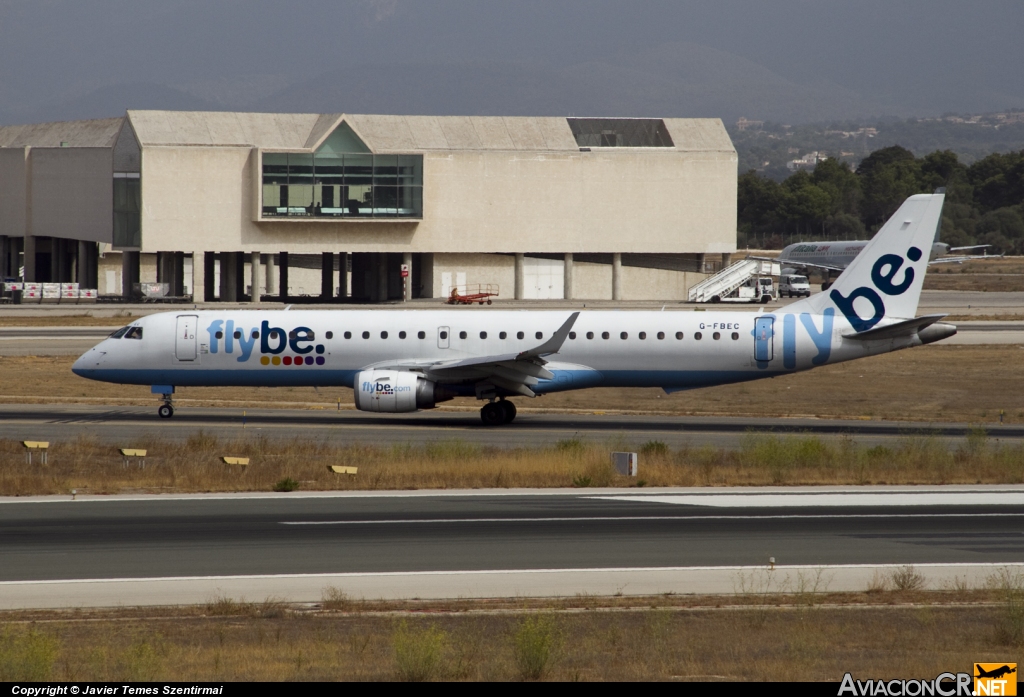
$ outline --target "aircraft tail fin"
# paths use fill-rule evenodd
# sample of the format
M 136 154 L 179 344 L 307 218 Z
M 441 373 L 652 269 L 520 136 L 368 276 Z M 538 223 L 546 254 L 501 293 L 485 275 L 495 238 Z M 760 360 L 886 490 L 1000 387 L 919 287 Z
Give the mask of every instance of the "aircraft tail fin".
M 786 311 L 822 314 L 829 308 L 846 317 L 856 332 L 868 331 L 886 317 L 904 319 L 915 317 L 933 240 L 940 222 L 944 193 L 912 195 L 900 207 L 844 271 L 828 290 L 788 306 Z

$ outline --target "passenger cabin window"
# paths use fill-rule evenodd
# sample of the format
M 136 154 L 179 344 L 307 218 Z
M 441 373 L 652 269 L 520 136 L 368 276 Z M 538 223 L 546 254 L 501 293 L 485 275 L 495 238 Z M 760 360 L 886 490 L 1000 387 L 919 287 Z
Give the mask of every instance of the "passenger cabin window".
M 539 340 L 543 338 L 543 332 L 536 332 L 535 337 Z
M 507 333 L 503 331 L 499 333 L 499 338 L 503 340 L 507 338 Z
M 484 340 L 487 339 L 487 332 L 485 331 L 481 331 L 479 337 L 480 335 L 480 339 Z
M 364 331 L 362 334 L 362 338 L 365 339 L 369 339 L 370 337 L 370 332 L 368 331 Z
M 657 337 L 660 340 L 664 340 L 665 338 L 665 333 L 663 332 L 658 332 Z
M 218 339 L 222 339 L 224 335 L 225 334 L 221 331 L 217 331 L 214 336 Z
M 681 340 L 685 337 L 684 336 L 683 332 L 676 332 L 675 336 L 677 340 Z
M 640 332 L 638 336 L 640 340 L 645 340 L 647 335 L 646 336 L 646 332 Z
M 739 333 L 737 332 L 733 332 L 731 336 L 732 339 L 735 340 L 739 340 Z
M 236 330 L 233 334 L 233 338 L 239 341 L 242 337 L 242 333 L 240 330 Z
M 351 339 L 352 335 L 350 331 L 345 331 L 343 336 L 344 336 L 345 339 Z
M 131 327 L 123 327 L 110 335 L 109 338 L 118 339 L 122 338 L 129 329 Z M 218 331 L 218 335 L 220 334 Z
M 702 333 L 700 332 L 696 332 L 694 335 L 694 339 L 699 341 L 700 340 L 702 339 Z
M 328 331 L 324 334 L 328 340 L 333 339 L 333 331 Z M 258 338 L 257 336 L 257 332 L 253 332 L 254 338 Z
M 129 339 L 134 339 L 141 340 L 143 337 L 143 328 L 138 326 L 134 326 L 129 328 L 127 332 L 124 336 L 124 338 Z
M 571 331 L 568 336 L 570 340 L 575 340 L 576 338 L 576 333 Z
M 586 337 L 588 340 L 592 340 L 594 337 L 594 333 L 592 332 L 588 332 L 586 333 Z
M 602 332 L 602 339 L 604 339 L 606 340 L 610 338 L 610 333 L 608 332 Z
M 408 336 L 407 335 L 405 331 L 400 331 L 398 336 L 399 336 L 400 339 L 404 339 Z
M 259 337 L 259 333 L 257 330 L 253 330 L 251 334 L 251 338 L 254 339 L 258 339 Z M 328 332 L 328 338 L 331 338 L 331 334 L 332 333 Z
M 468 336 L 466 331 L 460 331 L 459 336 L 460 339 L 466 339 L 467 337 Z
M 628 339 L 628 333 L 626 332 L 621 332 L 620 335 L 620 339 L 624 340 Z
M 423 331 L 419 331 L 417 336 L 418 336 L 419 339 L 425 339 L 426 335 L 427 334 Z
M 518 332 L 517 333 L 517 339 L 521 340 L 524 339 L 525 335 L 524 332 L 520 331 Z
M 382 331 L 380 335 L 380 336 L 382 340 L 386 340 L 388 337 L 388 332 L 386 331 Z
M 721 337 L 721 334 L 718 332 L 714 332 L 712 336 L 714 340 L 718 341 Z
M 448 338 L 448 332 L 446 331 L 440 331 L 439 336 L 439 338 L 443 340 Z

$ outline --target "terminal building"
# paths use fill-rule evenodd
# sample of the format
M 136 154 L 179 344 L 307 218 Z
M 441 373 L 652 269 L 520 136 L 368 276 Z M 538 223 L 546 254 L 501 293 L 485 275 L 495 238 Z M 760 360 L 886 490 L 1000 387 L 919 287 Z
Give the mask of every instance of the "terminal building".
M 131 111 L 119 118 L 0 127 L 0 276 L 38 282 L 76 282 L 107 296 L 129 298 L 140 283 L 165 283 L 168 295 L 198 302 L 281 301 L 369 302 L 444 297 L 480 283 L 498 287 L 499 298 L 623 299 L 685 299 L 687 288 L 730 257 L 736 245 L 737 154 L 720 119 L 417 116 Z

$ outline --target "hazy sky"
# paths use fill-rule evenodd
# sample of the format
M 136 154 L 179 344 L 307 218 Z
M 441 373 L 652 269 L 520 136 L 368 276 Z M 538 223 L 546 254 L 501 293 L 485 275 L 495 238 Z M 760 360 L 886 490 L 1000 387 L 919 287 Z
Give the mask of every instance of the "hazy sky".
M 191 108 L 418 113 L 507 113 L 747 117 L 794 121 L 876 115 L 936 115 L 947 111 L 975 112 L 1024 107 L 1024 3 L 1019 0 L 776 0 L 772 2 L 659 0 L 506 0 L 502 3 L 449 0 L 0 0 L 0 123 L 116 115 L 128 108 Z

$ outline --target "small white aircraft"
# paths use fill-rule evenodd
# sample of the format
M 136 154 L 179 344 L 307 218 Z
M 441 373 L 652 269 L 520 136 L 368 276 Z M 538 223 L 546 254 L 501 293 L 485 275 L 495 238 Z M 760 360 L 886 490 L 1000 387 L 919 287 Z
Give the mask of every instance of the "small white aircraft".
M 767 378 L 934 342 L 957 333 L 954 326 L 939 322 L 945 315 L 915 316 L 944 197 L 942 193 L 911 196 L 841 274 L 830 290 L 793 303 L 778 312 L 520 311 L 484 310 L 356 311 L 222 310 L 165 312 L 144 317 L 119 330 L 79 358 L 72 369 L 78 376 L 115 383 L 148 385 L 164 399 L 158 413 L 166 418 L 173 415 L 172 397 L 178 386 L 344 386 L 354 388 L 356 408 L 366 411 L 396 413 L 428 409 L 455 396 L 473 396 L 484 401 L 480 417 L 487 426 L 512 422 L 517 410 L 510 398 L 592 387 L 661 387 L 667 392 Z

